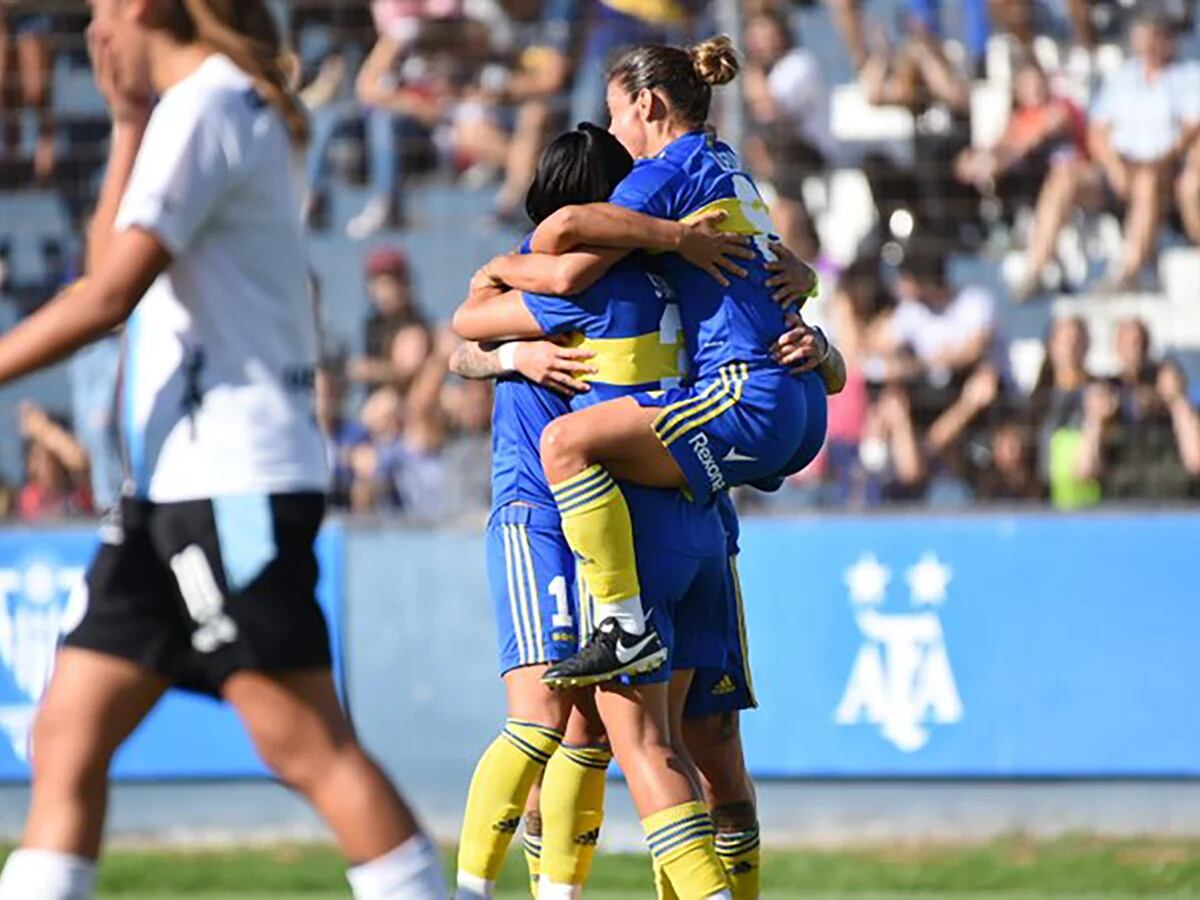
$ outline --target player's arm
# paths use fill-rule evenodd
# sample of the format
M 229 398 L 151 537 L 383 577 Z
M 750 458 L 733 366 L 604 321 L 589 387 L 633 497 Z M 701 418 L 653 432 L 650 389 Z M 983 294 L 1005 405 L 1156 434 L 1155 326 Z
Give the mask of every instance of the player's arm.
M 560 346 L 548 339 L 507 343 L 494 350 L 486 350 L 478 343 L 466 342 L 459 345 L 451 356 L 449 364 L 450 371 L 462 377 L 475 380 L 495 379 L 508 374 L 517 373 L 534 383 L 568 397 L 589 391 L 591 387 L 579 378 L 596 373 L 596 369 L 585 362 L 595 355 L 589 351 Z
M 718 225 L 727 217 L 725 212 L 715 211 L 698 216 L 686 223 L 660 218 L 610 203 L 563 207 L 543 221 L 534 232 L 531 247 L 536 252 L 562 254 L 584 245 L 661 253 L 674 252 L 705 271 L 723 285 L 729 285 L 725 272 L 744 278 L 747 272 L 734 259 L 755 259 L 757 254 L 749 247 L 750 237 L 718 231 Z
M 493 284 L 539 294 L 563 296 L 573 296 L 590 288 L 613 266 L 628 254 L 627 250 L 597 247 L 582 247 L 558 256 L 536 252 L 525 254 L 506 254 L 494 258 L 482 270 Z
M 138 227 L 115 234 L 100 269 L 88 278 L 68 288 L 0 338 L 0 384 L 11 381 L 57 362 L 106 334 L 126 320 L 154 281 L 171 263 L 171 255 L 156 236 Z
M 546 332 L 527 307 L 520 290 L 506 290 L 496 282 L 486 267 L 473 276 L 468 296 L 453 314 L 452 329 L 463 340 L 498 342 L 543 337 Z

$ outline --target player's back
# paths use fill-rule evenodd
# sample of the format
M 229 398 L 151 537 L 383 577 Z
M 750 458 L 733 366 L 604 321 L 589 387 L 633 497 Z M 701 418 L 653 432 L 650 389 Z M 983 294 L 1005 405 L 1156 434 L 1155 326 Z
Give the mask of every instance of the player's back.
M 526 305 L 548 335 L 574 335 L 572 343 L 596 355 L 588 361 L 598 372 L 586 379 L 592 389 L 570 400 L 571 409 L 581 409 L 609 400 L 676 385 L 685 373 L 687 360 L 678 308 L 669 283 L 646 268 L 644 258 L 636 255 L 620 262 L 587 291 L 569 298 L 525 293 Z M 702 557 L 722 550 L 724 534 L 719 516 L 711 504 L 696 505 L 679 492 L 621 483 L 639 540 L 666 544 L 679 551 Z
M 768 349 L 785 329 L 784 315 L 762 283 L 770 276 L 765 267 L 770 255 L 768 245 L 773 229 L 768 209 L 751 177 L 744 171 L 734 150 L 701 130 L 678 138 L 654 158 L 639 161 L 612 196 L 612 203 L 660 218 L 684 221 L 711 211 L 723 211 L 727 217 L 717 226 L 721 230 L 755 237 L 757 259 L 738 262 L 749 270 L 746 278 L 732 278 L 729 287 L 721 287 L 708 274 L 672 253 L 657 261 L 678 297 L 695 380 L 716 378 L 722 366 L 732 361 L 747 362 L 751 367 L 776 368 Z

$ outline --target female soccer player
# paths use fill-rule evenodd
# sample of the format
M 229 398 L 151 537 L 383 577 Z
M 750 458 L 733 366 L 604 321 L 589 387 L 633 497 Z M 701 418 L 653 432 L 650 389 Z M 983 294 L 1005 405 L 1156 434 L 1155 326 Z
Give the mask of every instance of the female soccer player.
M 304 117 L 290 93 L 277 29 L 263 0 L 93 0 L 92 48 L 99 83 L 112 108 L 114 131 L 109 167 L 92 230 L 87 278 L 0 338 L 0 384 L 51 364 L 126 322 L 121 403 L 129 482 L 120 510 L 102 527 L 102 544 L 87 575 L 87 613 L 65 642 L 34 726 L 33 796 L 21 848 L 10 856 L 0 879 L 1 900 L 87 900 L 92 894 L 106 806 L 108 767 L 113 754 L 171 685 L 218 696 L 235 707 L 265 763 L 285 782 L 305 796 L 329 825 L 352 866 L 347 876 L 358 900 L 433 900 L 444 896 L 437 854 L 386 777 L 361 749 L 335 694 L 326 624 L 314 596 L 318 571 L 313 546 L 323 515 L 327 474 L 311 396 L 317 349 L 316 326 L 305 288 L 304 250 L 292 163 L 305 134 Z
M 556 773 L 571 765 L 570 753 L 554 753 L 568 706 L 529 677 L 569 651 L 574 604 L 567 602 L 575 568 L 538 461 L 538 437 L 556 416 L 567 414 L 567 402 L 521 378 L 504 378 L 498 387 L 494 431 L 497 508 L 489 528 L 489 556 L 510 705 L 517 703 L 543 717 L 509 722 L 503 735 L 490 747 L 473 780 L 460 855 L 460 897 L 485 895 L 499 868 L 509 833 L 533 778 L 549 756 L 543 798 L 542 897 L 570 897 L 582 882 L 578 868 L 567 881 L 553 858 L 556 843 L 570 846 L 599 825 L 597 802 L 583 804 L 593 818 L 587 830 L 562 826 L 573 814 L 570 799 L 558 794 Z M 714 508 L 687 503 L 678 492 L 627 487 L 639 537 L 640 561 L 661 633 L 675 636 L 671 666 L 657 673 L 625 711 L 606 690 L 598 700 L 606 724 L 615 717 L 613 740 L 626 771 L 635 766 L 630 788 L 646 820 L 672 823 L 678 807 L 695 816 L 697 795 L 670 770 L 654 765 L 665 751 L 661 741 L 678 732 L 691 667 L 724 663 L 723 645 L 732 624 L 724 557 L 726 542 Z M 578 350 L 550 350 L 550 385 L 569 392 L 587 390 L 569 401 L 576 407 L 658 386 L 681 373 L 678 321 L 668 286 L 634 259 L 621 262 L 581 296 L 571 299 L 496 290 L 479 282 L 454 319 L 461 334 L 477 340 L 579 333 L 584 344 Z M 632 167 L 632 160 L 613 136 L 585 124 L 555 141 L 543 156 L 527 203 L 536 223 L 567 203 L 606 197 Z M 475 376 L 499 373 L 497 359 L 466 348 L 457 356 L 457 371 Z M 521 370 L 541 379 L 545 372 L 523 365 L 537 357 L 545 365 L 546 346 L 509 344 L 509 370 L 522 355 Z M 672 849 L 658 846 L 652 834 L 651 843 L 669 879 L 673 864 L 686 896 L 691 896 Z M 638 715 L 645 741 L 632 741 L 625 715 Z M 655 799 L 675 793 L 676 806 L 659 810 Z M 478 853 L 475 845 L 498 846 L 498 852 Z M 484 876 L 476 872 L 490 859 L 494 868 Z M 670 711 L 663 708 L 671 675 Z M 602 787 L 603 769 L 599 765 L 594 777 Z M 677 756 L 686 763 L 686 752 L 676 747 Z M 588 377 L 586 387 L 571 375 Z M 708 561 L 698 568 L 696 553 Z M 549 810 L 564 812 L 555 820 Z
M 682 389 L 623 398 L 559 418 L 543 434 L 542 461 L 563 515 L 563 528 L 597 600 L 599 617 L 611 619 L 576 656 L 548 669 L 546 681 L 564 687 L 608 680 L 659 652 L 659 637 L 646 628 L 627 505 L 613 478 L 649 486 L 688 489 L 699 503 L 736 484 L 775 485 L 813 460 L 825 437 L 825 387 L 815 373 L 793 378 L 772 353 L 778 335 L 785 331 L 786 315 L 766 285 L 771 225 L 766 206 L 749 175 L 740 170 L 736 154 L 706 129 L 713 87 L 733 80 L 739 64 L 728 38 L 715 38 L 688 50 L 664 46 L 638 47 L 619 59 L 609 75 L 608 100 L 614 133 L 639 162 L 606 206 L 565 209 L 539 226 L 532 248 L 558 254 L 585 244 L 622 248 L 670 249 L 669 229 L 634 212 L 672 221 L 722 214 L 718 228 L 751 237 L 754 248 L 735 278 L 722 286 L 675 253 L 663 257 L 660 268 L 678 296 L 694 383 Z M 540 261 L 501 257 L 487 268 L 489 276 L 510 286 L 534 291 L 544 285 Z M 589 279 L 621 254 L 579 253 Z

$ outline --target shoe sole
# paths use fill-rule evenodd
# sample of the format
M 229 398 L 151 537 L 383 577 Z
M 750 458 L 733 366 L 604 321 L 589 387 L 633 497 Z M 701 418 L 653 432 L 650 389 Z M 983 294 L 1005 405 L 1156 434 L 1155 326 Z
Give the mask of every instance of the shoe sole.
M 614 680 L 620 677 L 646 674 L 662 667 L 667 660 L 667 649 L 663 648 L 643 659 L 635 661 L 613 672 L 601 675 L 553 677 L 543 675 L 542 682 L 551 688 L 558 689 L 588 687 Z

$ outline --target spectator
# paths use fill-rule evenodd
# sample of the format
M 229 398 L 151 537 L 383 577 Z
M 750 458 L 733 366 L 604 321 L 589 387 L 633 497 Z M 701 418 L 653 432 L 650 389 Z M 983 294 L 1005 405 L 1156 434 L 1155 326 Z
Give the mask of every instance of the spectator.
M 330 504 L 336 508 L 351 508 L 354 488 L 354 456 L 357 451 L 370 443 L 370 434 L 362 424 L 346 418 L 344 413 L 346 384 L 343 368 L 339 360 L 326 360 L 318 367 L 314 387 L 314 399 L 316 420 L 326 439 L 327 455 L 330 474 Z
M 44 11 L 45 4 L 26 0 L 3 0 L 0 4 L 0 164 L 14 159 L 21 134 L 20 110 L 25 109 L 33 110 L 37 118 L 37 137 L 32 170 L 37 181 L 44 182 L 52 176 L 55 165 L 55 140 L 51 90 L 53 66 L 50 29 L 54 19 Z
M 349 367 L 350 379 L 365 384 L 372 391 L 383 385 L 406 385 L 428 354 L 429 337 L 423 314 L 415 301 L 407 256 L 399 249 L 385 248 L 371 252 L 366 261 L 366 285 L 371 311 L 364 323 L 362 340 L 363 356 L 352 360 Z
M 1085 116 L 1071 100 L 1051 94 L 1046 73 L 1030 58 L 1017 67 L 1013 82 L 1013 107 L 1006 129 L 997 144 L 985 151 L 965 150 L 958 158 L 956 167 L 959 180 L 973 185 L 981 194 L 1002 201 L 1011 216 L 1019 206 L 1036 207 L 1025 275 L 1015 293 L 1018 299 L 1028 299 L 1041 289 L 1043 272 L 1053 257 L 1060 232 L 1076 202 L 1079 191 L 1088 173 Z
M 90 486 L 90 468 L 87 453 L 62 423 L 55 420 L 36 404 L 24 403 L 19 410 L 19 431 L 25 442 L 25 483 L 18 495 L 17 510 L 21 520 L 28 523 L 56 521 L 71 517 L 91 514 L 94 510 Z
M 523 202 L 539 156 L 551 131 L 558 128 L 565 118 L 577 25 L 579 0 L 504 0 L 508 38 L 502 62 L 491 66 L 470 109 L 460 112 L 455 143 L 460 154 L 490 163 L 503 173 L 503 182 L 495 201 L 495 219 L 510 224 L 525 220 Z
M 861 0 L 828 0 L 835 23 L 842 36 L 852 63 L 856 69 L 861 69 L 869 59 L 861 12 Z M 984 58 L 990 31 L 988 0 L 963 0 L 958 6 L 963 27 L 967 55 L 975 64 Z M 939 0 L 907 0 L 907 15 L 910 23 L 917 25 L 926 36 L 941 40 L 943 5 Z
M 906 381 L 911 392 L 918 428 L 925 428 L 957 398 L 967 378 L 987 357 L 991 350 L 994 336 L 994 302 L 988 291 L 971 286 L 955 292 L 947 282 L 944 256 L 927 241 L 913 241 L 903 262 L 897 287 L 899 303 L 887 326 L 882 343 L 887 356 L 890 379 Z
M 749 17 L 744 31 L 747 56 L 743 85 L 754 132 L 747 144 L 746 156 L 756 174 L 773 184 L 778 196 L 772 211 L 784 243 L 804 259 L 816 259 L 820 250 L 818 236 L 805 204 L 803 188 L 806 179 L 820 174 L 838 155 L 830 127 L 830 97 L 815 56 L 808 51 L 795 45 L 786 16 L 780 11 L 763 11 Z
M 402 192 L 405 178 L 437 166 L 436 138 L 449 126 L 463 90 L 488 53 L 488 36 L 478 23 L 467 20 L 433 19 L 425 21 L 410 48 L 402 35 L 383 31 L 367 58 L 357 78 L 357 96 L 367 111 L 368 153 L 372 195 L 364 209 L 347 224 L 347 236 L 361 241 L 381 230 L 402 227 L 405 218 Z
M 607 122 L 606 87 L 607 68 L 619 52 L 635 45 L 654 43 L 684 44 L 692 19 L 704 4 L 699 0 L 579 0 L 586 4 L 587 34 L 572 97 L 571 122 Z
M 1142 14 L 1133 25 L 1130 41 L 1133 58 L 1107 78 L 1093 109 L 1090 147 L 1117 202 L 1125 207 L 1124 244 L 1121 261 L 1110 277 L 1110 287 L 1117 290 L 1133 290 L 1156 248 L 1159 231 L 1167 212 L 1170 183 L 1177 167 L 1200 130 L 1200 83 L 1195 68 L 1174 62 L 1174 41 L 1169 23 L 1160 17 Z M 1192 208 L 1188 214 L 1193 222 L 1200 221 L 1200 209 Z M 1200 207 L 1200 194 L 1185 199 Z
M 878 153 L 870 154 L 864 161 L 864 172 L 870 185 L 881 224 L 891 224 L 895 212 L 907 210 L 915 220 L 916 229 L 939 237 L 947 247 L 961 245 L 976 204 L 976 194 L 954 178 L 954 161 L 970 144 L 970 94 L 968 80 L 951 64 L 939 42 L 917 29 L 897 52 L 893 52 L 885 31 L 877 27 L 872 52 L 859 74 L 860 85 L 869 103 L 880 105 L 893 105 L 907 108 L 913 118 L 912 168 L 900 165 Z
M 1076 464 L 1077 476 L 1098 480 L 1105 500 L 1177 501 L 1196 496 L 1200 469 L 1200 416 L 1188 398 L 1186 379 L 1180 367 L 1171 361 L 1156 366 L 1149 358 L 1148 334 L 1143 323 L 1128 319 L 1117 328 L 1117 353 L 1121 366 L 1117 379 L 1089 386 L 1084 403 L 1084 428 Z
M 360 421 L 368 440 L 354 446 L 350 453 L 351 483 L 349 493 L 351 510 L 360 513 L 365 513 L 398 509 L 400 504 L 394 483 L 386 466 L 391 449 L 401 438 L 404 428 L 403 400 L 395 387 L 378 387 L 366 400 L 360 414 Z
M 1030 417 L 1036 428 L 1041 475 L 1049 484 L 1054 505 L 1061 509 L 1073 509 L 1092 505 L 1099 501 L 1099 487 L 1092 479 L 1079 479 L 1075 465 L 1082 437 L 1085 392 L 1093 380 L 1085 365 L 1090 342 L 1086 324 L 1080 317 L 1065 317 L 1053 321 L 1046 344 L 1046 355 L 1030 399 Z

